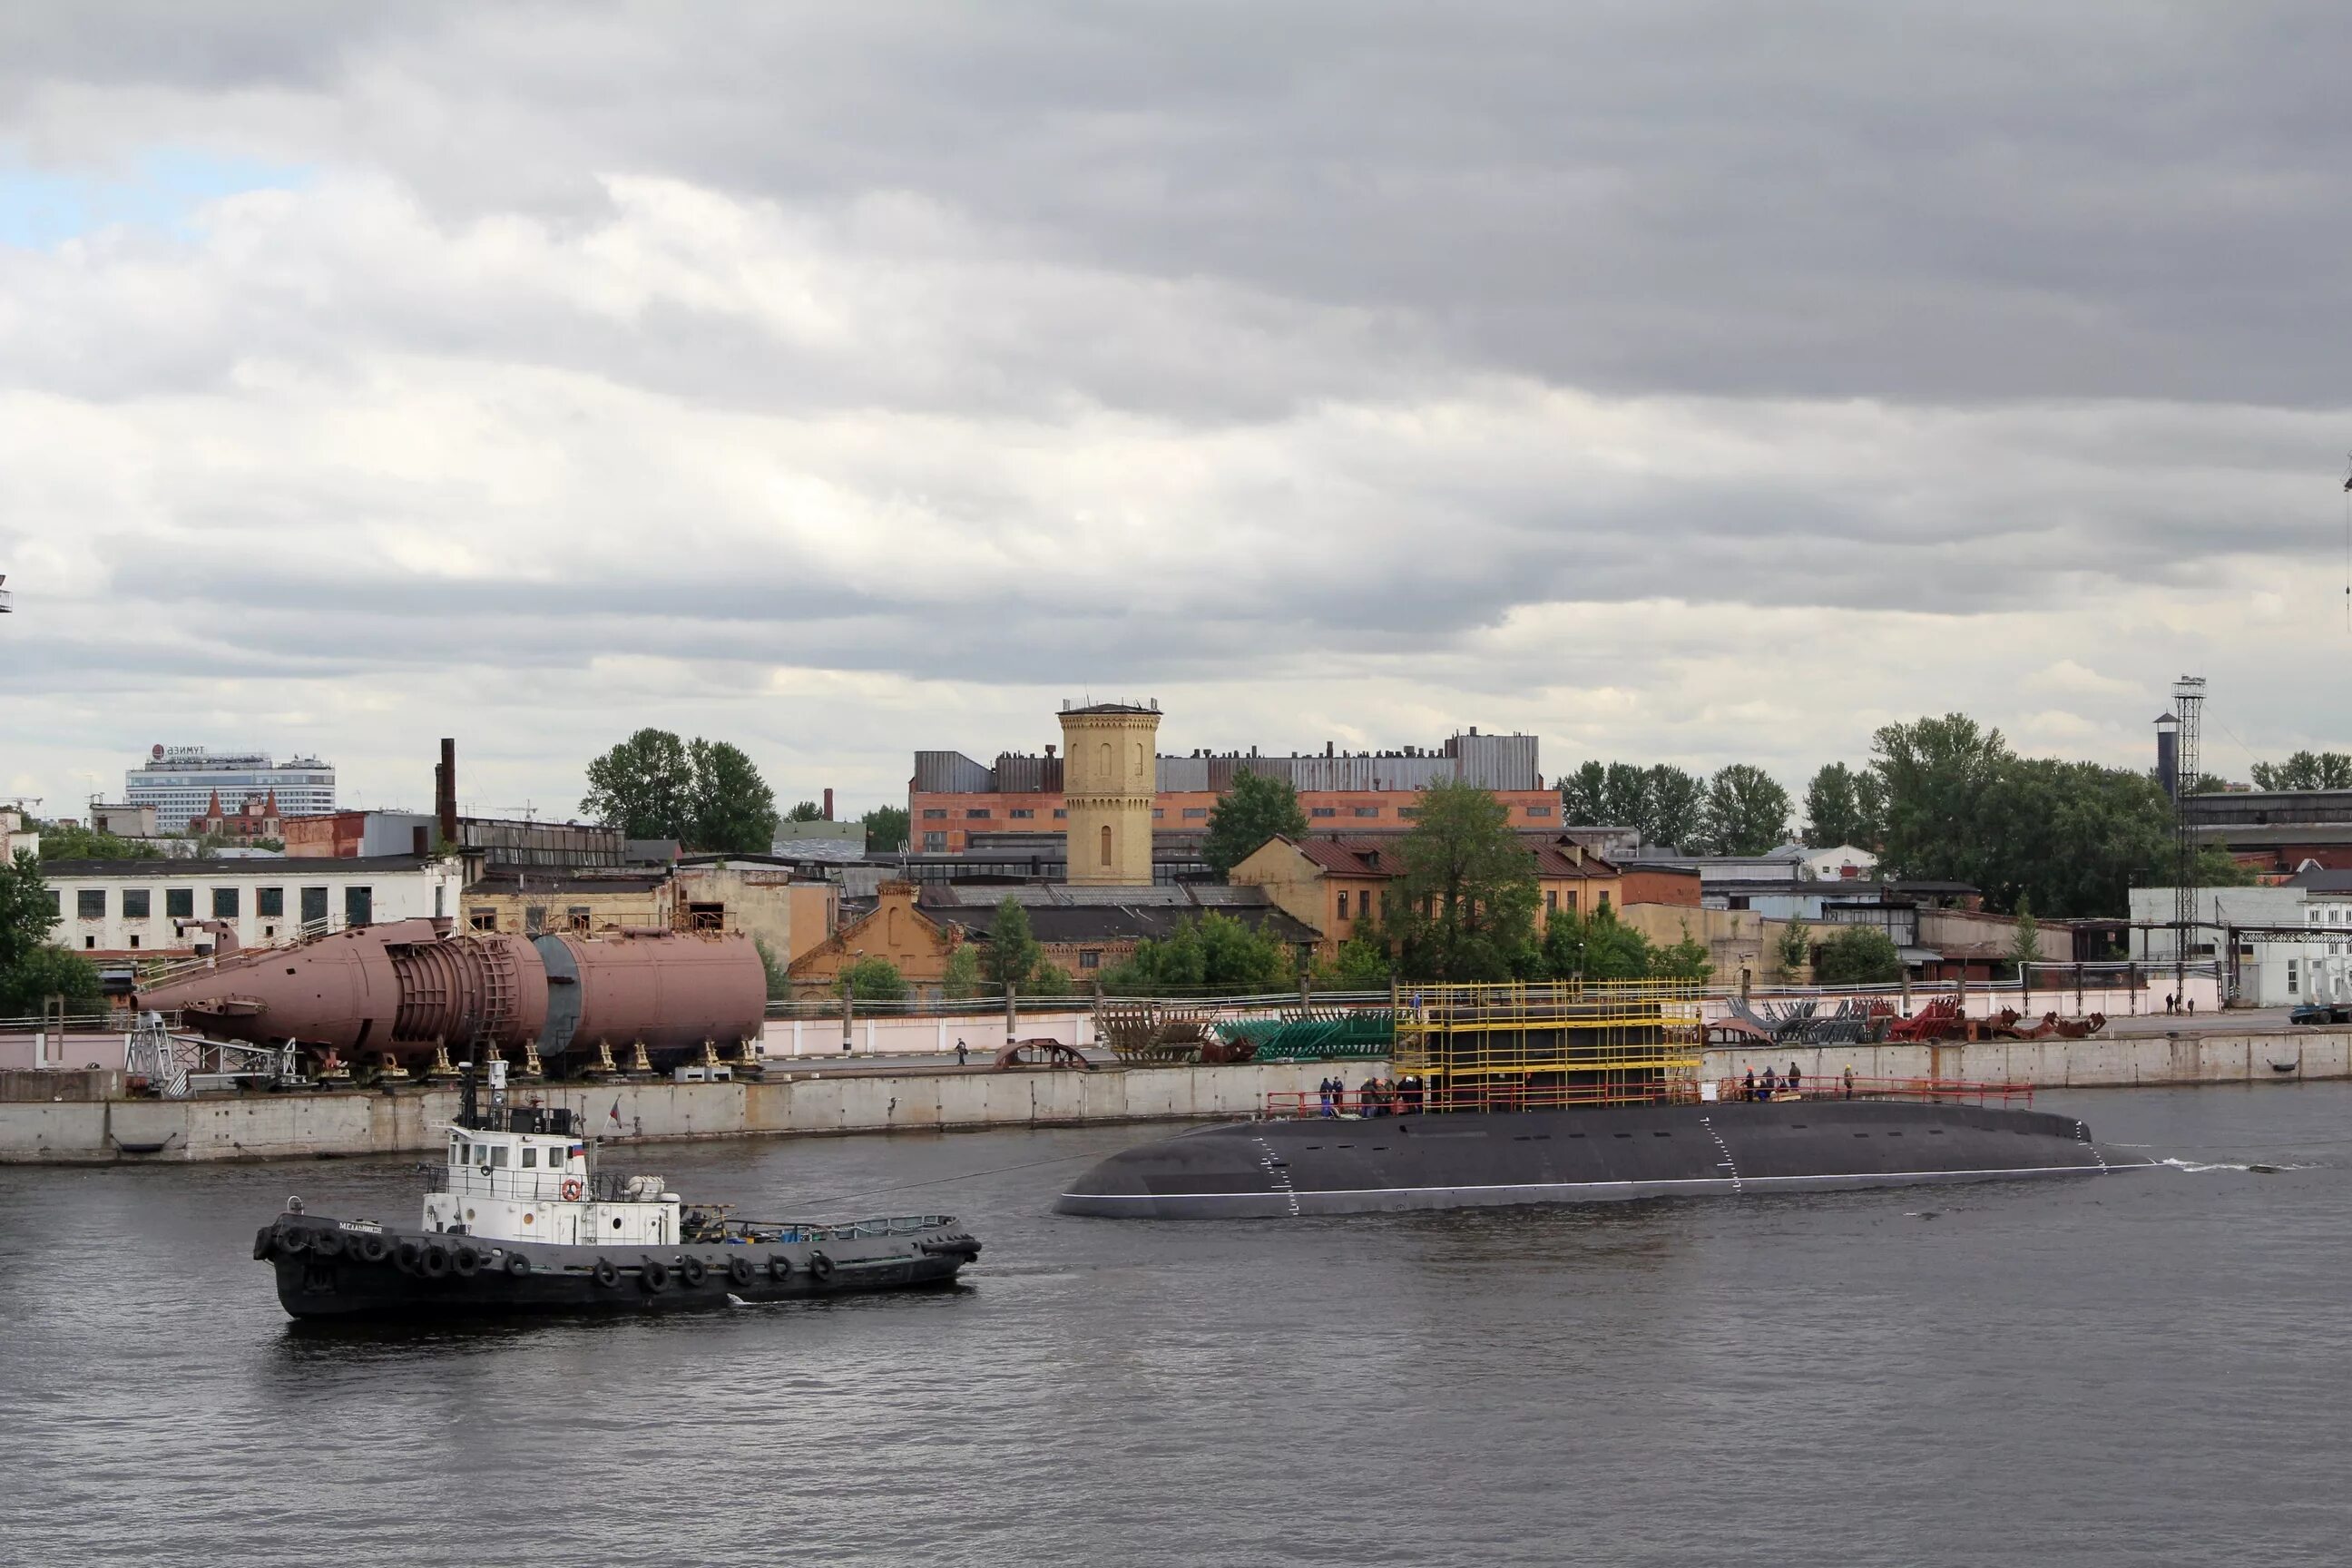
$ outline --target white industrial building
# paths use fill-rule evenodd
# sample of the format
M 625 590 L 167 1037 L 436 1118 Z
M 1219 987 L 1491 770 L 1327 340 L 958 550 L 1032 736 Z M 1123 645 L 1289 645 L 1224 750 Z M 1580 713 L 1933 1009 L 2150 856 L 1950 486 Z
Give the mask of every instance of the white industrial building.
M 59 921 L 49 934 L 53 944 L 106 957 L 186 954 L 215 944 L 215 936 L 197 922 L 216 920 L 233 928 L 244 947 L 289 942 L 298 935 L 423 916 L 454 916 L 464 883 L 457 859 L 397 856 L 364 858 L 48 861 L 42 868 Z
M 2210 964 L 2219 959 L 2234 977 L 2233 1000 L 2251 1006 L 2294 1005 L 2308 1002 L 2352 1003 L 2352 873 L 2309 869 L 2282 885 L 2199 889 L 2197 919 L 2203 924 L 2191 935 L 2188 957 L 2191 963 Z M 2175 889 L 2169 888 L 2133 889 L 2129 904 L 2133 959 L 2158 968 L 2176 962 L 2174 931 L 2159 927 L 2176 919 Z
M 125 772 L 125 802 L 131 806 L 153 805 L 162 829 L 168 834 L 184 832 L 192 819 L 205 815 L 215 794 L 224 808 L 235 813 L 250 798 L 275 796 L 279 817 L 332 813 L 336 808 L 336 779 L 332 765 L 318 759 L 298 757 L 279 764 L 265 752 L 213 752 L 202 747 L 156 745 L 147 763 Z

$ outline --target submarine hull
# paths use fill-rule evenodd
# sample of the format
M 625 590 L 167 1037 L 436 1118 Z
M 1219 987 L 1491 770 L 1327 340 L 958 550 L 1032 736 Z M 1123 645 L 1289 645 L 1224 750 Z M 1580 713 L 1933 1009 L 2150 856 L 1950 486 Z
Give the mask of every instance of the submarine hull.
M 2147 1158 L 2097 1147 L 2079 1119 L 2026 1110 L 1935 1103 L 1825 1100 L 1773 1103 L 1721 1103 L 1259 1121 L 1202 1129 L 1127 1151 L 1096 1164 L 1056 1199 L 1057 1213 L 1110 1217 L 1174 1219 L 1268 1217 L 1622 1200 L 1665 1195 L 1739 1195 L 1989 1180 L 2097 1175 L 2153 1165 Z

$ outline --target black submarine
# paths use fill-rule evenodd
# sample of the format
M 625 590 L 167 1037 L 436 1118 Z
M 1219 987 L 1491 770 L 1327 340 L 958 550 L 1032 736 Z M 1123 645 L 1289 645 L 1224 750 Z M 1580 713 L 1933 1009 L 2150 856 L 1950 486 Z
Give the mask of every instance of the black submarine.
M 1636 983 L 1627 986 L 1467 986 L 1434 988 L 1399 1014 L 1393 1068 L 1416 1087 L 1353 1110 L 1296 1095 L 1258 1121 L 1198 1129 L 1118 1153 L 1078 1176 L 1054 1204 L 1060 1214 L 1166 1219 L 1271 1217 L 1704 1195 L 1729 1196 L 1990 1180 L 2101 1175 L 2154 1166 L 2144 1155 L 2098 1146 L 2080 1119 L 2024 1109 L 2031 1090 L 2003 1085 L 1830 1079 L 1754 1100 L 1716 1094 L 1697 1082 L 1697 998 L 1690 989 Z

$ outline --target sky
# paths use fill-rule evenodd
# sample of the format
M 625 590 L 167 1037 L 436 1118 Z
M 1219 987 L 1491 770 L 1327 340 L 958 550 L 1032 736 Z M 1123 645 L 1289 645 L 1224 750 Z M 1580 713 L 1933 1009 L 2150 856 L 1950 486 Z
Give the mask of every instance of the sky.
M 914 750 L 1036 751 L 1064 698 L 1159 700 L 1163 750 L 1429 745 L 1466 726 L 1536 732 L 1548 775 L 1589 758 L 1763 765 L 1792 788 L 1892 721 L 1963 710 L 2029 751 L 2144 767 L 2175 676 L 2206 676 L 2208 771 L 2352 741 L 2352 516 L 2346 493 L 2352 141 L 2340 80 L 2352 17 L 2340 5 L 1490 3 L 433 4 L 0 5 L 0 790 L 69 816 L 159 742 L 324 754 L 353 805 L 428 804 L 437 737 L 456 736 L 467 810 L 573 813 L 589 758 L 643 724 L 741 744 L 787 803 L 834 786 L 848 812 L 903 797 Z

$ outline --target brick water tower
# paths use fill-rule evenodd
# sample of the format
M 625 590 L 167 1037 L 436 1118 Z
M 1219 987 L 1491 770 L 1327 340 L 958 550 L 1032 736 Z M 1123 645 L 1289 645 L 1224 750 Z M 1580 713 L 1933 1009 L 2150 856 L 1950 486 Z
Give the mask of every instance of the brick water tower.
M 1152 882 L 1152 811 L 1156 787 L 1156 731 L 1161 717 L 1155 701 L 1149 706 L 1106 703 L 1065 707 L 1059 716 L 1065 742 L 1066 857 L 1070 885 L 1146 886 Z

